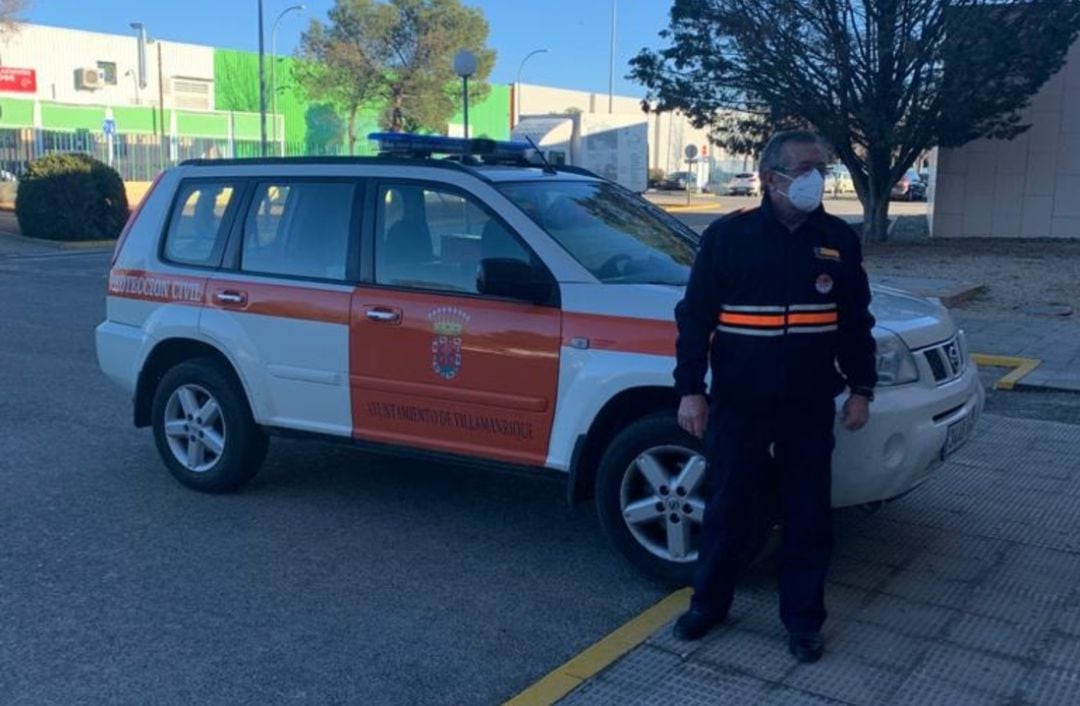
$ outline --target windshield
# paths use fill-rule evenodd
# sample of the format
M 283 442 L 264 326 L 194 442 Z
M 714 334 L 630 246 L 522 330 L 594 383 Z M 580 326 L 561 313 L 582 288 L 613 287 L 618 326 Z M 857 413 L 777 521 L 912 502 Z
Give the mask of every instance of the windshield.
M 606 283 L 686 285 L 696 249 L 696 234 L 671 216 L 620 186 L 607 182 L 562 182 L 544 181 L 499 184 L 498 188 L 599 280 Z

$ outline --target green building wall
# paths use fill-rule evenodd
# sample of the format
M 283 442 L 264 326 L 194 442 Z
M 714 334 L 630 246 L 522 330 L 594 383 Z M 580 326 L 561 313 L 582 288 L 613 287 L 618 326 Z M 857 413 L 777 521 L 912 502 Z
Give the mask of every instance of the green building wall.
M 254 133 L 250 133 L 250 115 L 236 116 L 237 139 L 258 139 L 257 114 L 259 110 L 258 75 L 258 57 L 255 53 L 221 49 L 216 49 L 214 59 L 215 108 L 219 111 L 231 111 L 255 114 L 256 123 Z M 277 88 L 277 113 L 284 118 L 284 138 L 291 154 L 307 145 L 312 121 L 316 120 L 320 106 L 309 101 L 300 89 L 292 72 L 295 62 L 292 57 L 278 57 L 276 61 L 276 81 L 272 80 L 269 57 L 266 70 L 268 111 L 273 111 L 272 95 L 275 81 Z M 486 98 L 470 107 L 470 135 L 499 139 L 508 139 L 510 130 L 510 86 L 492 84 Z M 364 137 L 369 133 L 379 129 L 378 119 L 382 111 L 381 104 L 361 109 L 357 117 L 356 131 L 359 138 L 356 144 L 358 155 L 371 153 L 373 148 Z M 459 112 L 450 122 L 461 123 L 464 117 Z M 239 135 L 242 122 L 246 137 Z

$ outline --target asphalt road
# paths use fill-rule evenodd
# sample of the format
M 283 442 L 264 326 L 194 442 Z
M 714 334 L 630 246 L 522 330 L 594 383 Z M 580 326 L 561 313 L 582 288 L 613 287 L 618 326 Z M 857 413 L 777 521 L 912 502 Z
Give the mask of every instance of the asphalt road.
M 141 704 L 242 703 L 489 704 L 508 698 L 662 597 L 665 592 L 630 569 L 608 546 L 591 509 L 567 510 L 562 481 L 378 458 L 336 446 L 275 440 L 264 471 L 242 494 L 207 497 L 179 487 L 161 466 L 148 431 L 132 429 L 128 397 L 98 373 L 92 331 L 103 316 L 105 254 L 56 254 L 42 257 L 0 258 L 0 615 L 0 704 L 137 703 Z
M 0 257 L 0 625 L 0 704 L 141 703 L 297 703 L 487 704 L 511 696 L 659 599 L 666 592 L 634 572 L 609 548 L 590 508 L 566 509 L 563 482 L 550 477 L 514 476 L 466 468 L 409 463 L 331 445 L 275 440 L 264 471 L 242 494 L 207 497 L 179 487 L 163 469 L 148 432 L 131 428 L 129 399 L 97 371 L 92 329 L 102 319 L 106 253 L 54 253 Z M 993 392 L 988 412 L 1080 424 L 1077 396 Z

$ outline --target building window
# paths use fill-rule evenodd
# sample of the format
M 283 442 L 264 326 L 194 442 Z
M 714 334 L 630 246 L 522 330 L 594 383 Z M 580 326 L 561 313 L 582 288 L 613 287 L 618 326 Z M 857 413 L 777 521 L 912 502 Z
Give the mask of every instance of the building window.
M 117 66 L 116 62 L 100 61 L 96 62 L 97 68 L 102 72 L 103 82 L 107 85 L 117 85 Z

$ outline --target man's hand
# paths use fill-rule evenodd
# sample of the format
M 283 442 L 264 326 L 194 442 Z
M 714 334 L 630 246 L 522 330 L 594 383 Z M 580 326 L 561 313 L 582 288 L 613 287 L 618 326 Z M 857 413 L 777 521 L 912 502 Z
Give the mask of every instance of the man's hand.
M 870 402 L 868 398 L 862 395 L 851 394 L 843 405 L 843 424 L 844 428 L 850 431 L 856 431 L 864 427 L 868 421 L 870 413 L 869 408 Z
M 705 395 L 687 395 L 682 397 L 678 411 L 678 423 L 681 428 L 690 434 L 698 438 L 702 438 L 705 432 L 708 416 L 708 405 Z

